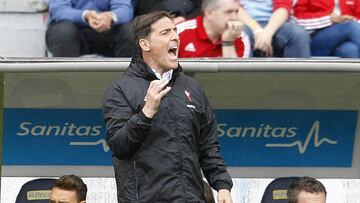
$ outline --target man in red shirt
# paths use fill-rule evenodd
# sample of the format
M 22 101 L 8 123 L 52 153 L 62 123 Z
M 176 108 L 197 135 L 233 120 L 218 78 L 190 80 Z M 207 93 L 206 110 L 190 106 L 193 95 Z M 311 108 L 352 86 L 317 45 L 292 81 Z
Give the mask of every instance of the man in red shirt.
M 247 36 L 242 31 L 243 26 L 238 17 L 238 13 L 240 5 L 238 0 L 203 0 L 202 5 L 203 16 L 198 16 L 197 18 L 186 21 L 177 25 L 178 33 L 180 38 L 179 57 L 183 58 L 190 57 L 215 57 L 234 58 L 241 57 L 245 58 L 249 56 L 250 52 L 250 44 Z

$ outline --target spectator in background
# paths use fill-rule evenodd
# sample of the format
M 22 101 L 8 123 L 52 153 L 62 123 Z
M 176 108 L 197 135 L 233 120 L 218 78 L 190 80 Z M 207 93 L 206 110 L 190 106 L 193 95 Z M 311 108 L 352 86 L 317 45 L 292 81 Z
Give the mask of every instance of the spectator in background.
M 289 58 L 302 57 L 306 58 L 310 56 L 310 38 L 308 33 L 301 27 L 288 21 L 292 4 L 292 0 L 240 0 L 241 7 L 239 14 L 240 19 L 248 26 L 243 30 L 249 35 L 254 51 L 254 56 L 279 57 L 291 57 Z
M 319 181 L 313 178 L 309 177 L 300 177 L 300 178 L 292 183 L 289 187 L 287 194 L 289 202 L 290 203 L 325 203 L 326 201 L 326 197 L 327 193 L 325 188 L 323 184 Z
M 194 19 L 188 20 L 177 25 L 178 32 L 180 39 L 179 56 L 180 58 L 195 57 L 223 57 L 227 58 L 248 57 L 250 53 L 250 45 L 247 36 L 242 31 L 243 25 L 238 18 L 239 4 L 238 0 L 203 0 L 202 5 L 203 16 L 199 16 Z
M 50 203 L 84 203 L 86 202 L 87 188 L 86 184 L 84 184 L 84 183 L 80 177 L 73 175 L 64 175 L 59 178 L 55 183 L 51 191 L 50 196 Z
M 360 24 L 348 19 L 349 20 L 340 21 L 332 16 L 335 8 L 335 1 L 327 0 L 298 0 L 293 8 L 293 20 L 298 24 L 302 26 L 311 33 L 311 52 L 312 56 L 335 56 L 347 58 L 359 58 L 360 54 Z
M 49 0 L 49 9 L 50 13 L 49 18 L 50 23 L 46 33 L 46 41 L 48 49 L 54 57 L 77 57 L 81 55 L 92 54 L 98 54 L 110 57 L 131 57 L 135 52 L 135 46 L 131 37 L 131 21 L 133 17 L 133 6 L 131 0 Z
M 135 16 L 137 16 L 149 13 L 153 11 L 164 10 L 169 12 L 174 15 L 175 15 L 174 22 L 176 24 L 177 24 L 184 21 L 189 18 L 193 18 L 199 15 L 201 15 L 201 6 L 202 0 L 134 0 L 136 1 L 135 12 Z

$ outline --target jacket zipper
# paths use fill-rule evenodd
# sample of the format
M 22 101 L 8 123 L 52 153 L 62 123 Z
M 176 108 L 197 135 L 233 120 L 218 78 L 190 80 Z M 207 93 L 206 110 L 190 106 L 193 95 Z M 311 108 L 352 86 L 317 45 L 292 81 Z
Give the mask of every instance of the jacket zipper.
M 139 201 L 138 191 L 138 187 L 136 173 L 136 161 L 134 161 L 133 164 L 134 171 L 135 183 L 135 191 L 136 195 L 135 193 L 136 197 L 136 200 Z
M 182 148 L 182 138 L 181 136 L 177 136 L 178 142 L 178 150 L 180 157 L 180 167 L 179 165 L 180 171 L 180 181 L 181 179 L 182 186 L 185 202 L 187 202 L 186 192 L 186 188 L 185 183 L 183 171 L 183 165 Z M 178 129 L 179 127 L 177 123 L 175 123 L 176 127 L 176 132 L 178 132 Z

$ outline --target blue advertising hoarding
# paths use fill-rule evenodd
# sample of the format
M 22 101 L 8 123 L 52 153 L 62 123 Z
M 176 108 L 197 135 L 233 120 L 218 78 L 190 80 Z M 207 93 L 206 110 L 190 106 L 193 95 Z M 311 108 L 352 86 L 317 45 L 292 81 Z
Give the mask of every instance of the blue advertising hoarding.
M 111 153 L 105 143 L 105 129 L 101 115 L 101 110 L 95 109 L 4 109 L 4 156 L 4 165 L 111 165 Z
M 353 153 L 354 139 L 357 121 L 357 111 L 331 110 L 217 110 L 216 114 L 218 122 L 218 134 L 223 156 L 226 161 L 228 166 L 271 167 L 283 166 L 284 167 L 351 167 Z
M 232 110 L 215 110 L 218 122 L 218 133 L 222 154 L 228 166 L 241 167 L 322 167 L 351 167 L 352 161 L 355 131 L 357 122 L 357 111 L 335 110 Z M 106 130 L 101 115 L 101 110 L 97 109 L 4 109 L 4 132 L 3 165 L 111 165 L 111 153 L 105 143 Z

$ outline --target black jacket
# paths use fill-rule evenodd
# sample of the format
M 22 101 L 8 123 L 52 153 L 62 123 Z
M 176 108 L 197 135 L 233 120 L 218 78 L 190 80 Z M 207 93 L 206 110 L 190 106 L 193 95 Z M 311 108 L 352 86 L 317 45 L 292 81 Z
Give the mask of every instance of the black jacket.
M 148 66 L 139 58 L 133 58 L 131 63 L 122 79 L 109 86 L 105 96 L 103 114 L 108 132 L 107 142 L 112 151 L 119 202 L 144 202 L 148 203 L 163 202 L 169 203 L 178 202 L 204 202 L 204 196 L 201 169 L 212 187 L 217 190 L 232 188 L 232 181 L 228 174 L 223 160 L 220 156 L 216 133 L 217 126 L 214 114 L 204 93 L 199 87 L 195 80 L 181 73 L 181 66 L 174 70 L 172 79 L 169 84 L 173 88 L 161 101 L 160 109 L 152 119 L 147 118 L 141 111 L 145 103 L 144 99 L 150 82 L 157 78 Z

